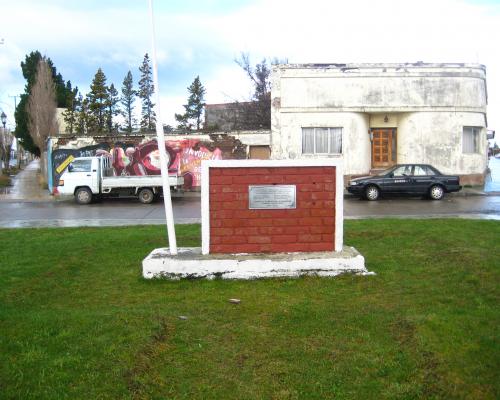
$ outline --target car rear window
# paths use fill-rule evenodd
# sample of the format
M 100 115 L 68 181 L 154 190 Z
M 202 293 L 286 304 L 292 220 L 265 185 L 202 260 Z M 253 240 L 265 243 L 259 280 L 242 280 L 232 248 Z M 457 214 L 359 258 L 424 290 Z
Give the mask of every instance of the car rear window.
M 435 173 L 430 167 L 426 166 L 422 166 L 416 165 L 414 168 L 414 175 L 417 176 L 430 176 L 435 175 Z

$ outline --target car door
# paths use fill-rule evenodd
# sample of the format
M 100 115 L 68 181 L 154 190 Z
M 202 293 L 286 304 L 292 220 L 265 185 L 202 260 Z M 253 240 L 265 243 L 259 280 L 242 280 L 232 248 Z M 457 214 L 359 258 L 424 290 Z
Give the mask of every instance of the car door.
M 412 185 L 411 192 L 415 194 L 419 194 L 423 195 L 427 193 L 430 186 L 435 179 L 435 174 L 431 169 L 424 165 L 415 165 L 413 174 L 412 179 Z
M 81 187 L 85 186 L 90 188 L 96 194 L 96 179 L 97 173 L 92 171 L 92 159 L 75 159 L 68 167 L 67 180 L 70 180 L 72 187 Z
M 412 166 L 410 165 L 403 165 L 396 168 L 384 179 L 385 183 L 383 191 L 389 193 L 403 193 L 407 192 L 411 182 Z

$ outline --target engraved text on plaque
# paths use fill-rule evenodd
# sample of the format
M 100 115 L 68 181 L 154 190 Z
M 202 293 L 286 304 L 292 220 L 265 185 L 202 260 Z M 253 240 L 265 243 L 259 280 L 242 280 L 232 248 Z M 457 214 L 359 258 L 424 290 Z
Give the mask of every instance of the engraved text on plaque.
M 296 185 L 263 185 L 255 186 L 249 185 L 249 209 L 296 209 Z

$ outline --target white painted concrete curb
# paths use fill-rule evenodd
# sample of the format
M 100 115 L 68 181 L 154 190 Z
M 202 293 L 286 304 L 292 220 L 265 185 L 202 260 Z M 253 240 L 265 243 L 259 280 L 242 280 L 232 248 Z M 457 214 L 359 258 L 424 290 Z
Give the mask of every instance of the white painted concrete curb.
M 147 279 L 158 278 L 163 278 L 175 280 L 182 279 L 204 278 L 209 279 L 219 278 L 226 279 L 251 279 L 275 277 L 296 277 L 304 275 L 327 276 L 334 276 L 344 273 L 352 273 L 366 275 L 373 275 L 365 268 L 364 257 L 352 247 L 344 247 L 342 252 L 291 253 L 267 254 L 202 255 L 201 248 L 179 248 L 177 256 L 171 255 L 168 248 L 154 249 L 143 261 L 143 277 Z

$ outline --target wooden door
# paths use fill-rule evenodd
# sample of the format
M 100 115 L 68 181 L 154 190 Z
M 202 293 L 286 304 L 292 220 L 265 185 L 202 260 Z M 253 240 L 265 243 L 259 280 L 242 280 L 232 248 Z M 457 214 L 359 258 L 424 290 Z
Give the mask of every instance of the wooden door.
M 374 128 L 371 130 L 372 134 L 372 168 L 390 167 L 396 163 L 396 128 Z
M 268 146 L 250 146 L 249 151 L 249 158 L 252 159 L 260 159 L 265 160 L 270 159 L 270 147 Z

